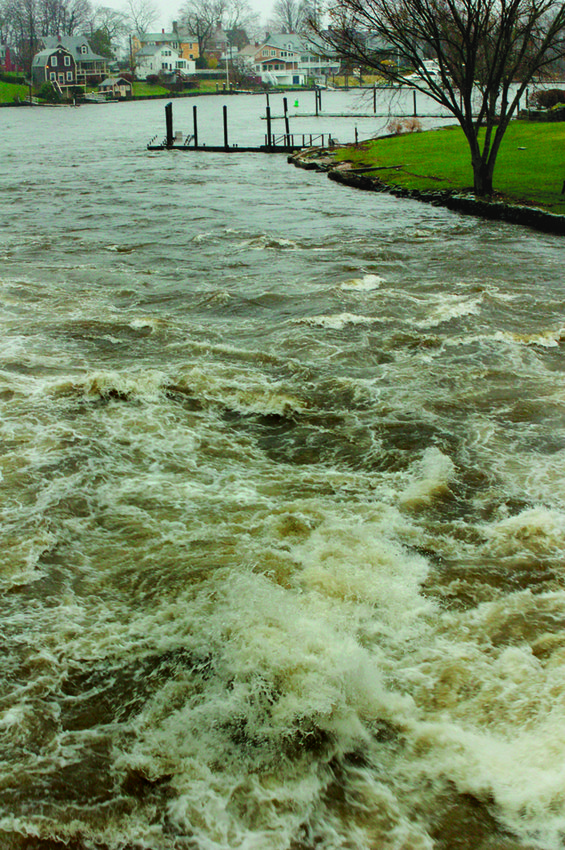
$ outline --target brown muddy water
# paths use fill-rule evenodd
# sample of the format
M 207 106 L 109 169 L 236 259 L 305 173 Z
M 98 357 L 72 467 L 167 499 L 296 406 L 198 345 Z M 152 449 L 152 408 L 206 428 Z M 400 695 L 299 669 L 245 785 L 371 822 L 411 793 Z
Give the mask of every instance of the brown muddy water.
M 470 218 L 409 201 L 357 192 L 287 165 L 285 157 L 147 152 L 144 145 L 163 123 L 162 102 L 72 109 L 3 110 L 0 167 L 0 486 L 1 490 L 0 845 L 5 850 L 511 850 L 563 848 L 565 832 L 565 318 L 562 238 Z M 230 100 L 235 135 L 258 125 L 256 98 Z M 221 133 L 219 99 L 199 98 L 203 134 Z M 174 105 L 181 123 L 192 107 Z

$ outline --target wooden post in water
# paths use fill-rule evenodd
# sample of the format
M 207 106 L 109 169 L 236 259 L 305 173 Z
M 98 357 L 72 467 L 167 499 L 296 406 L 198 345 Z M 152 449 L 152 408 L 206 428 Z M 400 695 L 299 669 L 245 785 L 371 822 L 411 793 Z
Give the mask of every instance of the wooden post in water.
M 223 105 L 223 115 L 224 137 L 224 146 L 226 150 L 229 148 L 228 142 L 228 134 L 227 111 L 227 106 Z
M 376 113 L 376 83 L 374 83 L 373 88 L 373 111 L 375 115 Z
M 285 126 L 285 131 L 287 139 L 287 146 L 289 143 L 290 131 L 289 127 L 288 108 L 288 104 L 287 99 L 285 96 L 283 99 L 284 112 Z
M 197 107 L 195 104 L 193 107 L 193 125 L 194 147 L 197 148 L 198 146 L 198 136 L 197 113 Z
M 270 106 L 267 106 L 266 109 L 267 132 L 267 136 L 266 143 L 267 148 L 271 148 L 271 137 L 272 139 L 271 130 L 271 113 Z
M 166 147 L 171 148 L 174 141 L 173 126 L 172 105 L 172 101 L 165 105 L 166 129 Z
M 319 114 L 319 110 L 321 110 L 322 106 L 321 93 L 321 89 L 319 89 L 316 85 L 315 90 L 315 115 L 318 116 Z

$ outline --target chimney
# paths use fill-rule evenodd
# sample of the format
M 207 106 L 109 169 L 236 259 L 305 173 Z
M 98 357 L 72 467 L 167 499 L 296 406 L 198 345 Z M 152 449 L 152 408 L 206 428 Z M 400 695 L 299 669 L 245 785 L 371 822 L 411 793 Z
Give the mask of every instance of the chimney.
M 162 30 L 162 34 L 165 34 L 165 30 L 164 27 Z
M 178 31 L 178 23 L 177 21 L 173 21 L 172 24 L 172 28 L 173 32 L 177 33 Z

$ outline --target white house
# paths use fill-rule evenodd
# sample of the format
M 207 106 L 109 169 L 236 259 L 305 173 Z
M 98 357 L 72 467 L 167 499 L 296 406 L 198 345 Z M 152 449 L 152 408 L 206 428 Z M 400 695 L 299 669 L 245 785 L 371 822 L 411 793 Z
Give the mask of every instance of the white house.
M 157 44 L 143 47 L 135 54 L 136 68 L 136 76 L 138 80 L 144 80 L 151 75 L 156 75 L 162 72 L 166 74 L 172 74 L 178 71 L 185 75 L 193 73 L 195 69 L 195 61 L 182 58 L 181 51 L 166 44 Z

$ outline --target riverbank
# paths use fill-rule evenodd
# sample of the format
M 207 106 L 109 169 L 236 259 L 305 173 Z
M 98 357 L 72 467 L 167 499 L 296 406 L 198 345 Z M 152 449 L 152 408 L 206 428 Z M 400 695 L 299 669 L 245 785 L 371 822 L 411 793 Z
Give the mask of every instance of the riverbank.
M 504 156 L 500 155 L 500 190 L 493 199 L 476 198 L 459 174 L 453 171 L 453 159 L 448 148 L 450 142 L 449 133 L 457 132 L 455 127 L 429 133 L 381 138 L 359 145 L 347 145 L 334 149 L 313 148 L 291 155 L 288 161 L 298 167 L 326 172 L 330 180 L 367 191 L 380 192 L 442 206 L 466 214 L 520 224 L 547 232 L 565 235 L 565 195 L 560 194 L 565 171 L 561 174 L 557 161 L 551 189 L 535 187 L 524 169 L 524 164 L 529 163 L 532 171 L 536 172 L 536 161 L 532 144 L 529 151 L 510 135 Z M 518 172 L 521 191 L 519 201 L 512 190 Z M 552 139 L 543 160 L 548 163 L 555 152 Z M 439 152 L 439 157 L 432 151 L 432 144 Z M 512 175 L 512 180 L 505 179 L 506 174 Z M 539 197 L 547 202 L 543 205 L 539 202 Z M 555 207 L 554 211 L 543 207 Z

